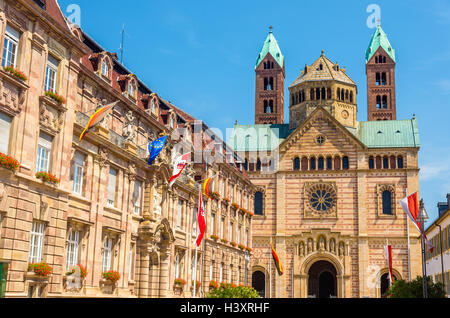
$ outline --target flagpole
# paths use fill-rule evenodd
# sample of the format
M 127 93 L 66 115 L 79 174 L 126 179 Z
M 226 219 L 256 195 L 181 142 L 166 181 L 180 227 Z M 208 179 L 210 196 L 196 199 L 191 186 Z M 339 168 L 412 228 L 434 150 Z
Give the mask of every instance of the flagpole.
M 407 234 L 407 240 L 408 262 L 408 281 L 411 281 L 411 274 L 410 257 L 410 238 L 409 223 L 409 219 L 407 214 L 405 213 L 406 220 Z M 406 198 L 408 195 L 408 190 L 406 187 Z
M 196 296 L 196 280 L 197 266 L 197 262 L 198 248 L 196 243 L 195 257 L 195 261 L 194 259 L 195 264 L 194 269 L 193 286 L 193 290 L 194 290 L 193 294 L 193 298 L 197 297 Z
M 272 272 L 271 265 L 272 264 L 271 257 L 270 257 L 272 253 L 272 250 L 270 250 L 269 257 L 269 265 L 270 269 L 269 274 L 269 298 L 272 298 L 272 280 L 271 276 Z M 272 247 L 272 235 L 270 238 L 271 245 Z

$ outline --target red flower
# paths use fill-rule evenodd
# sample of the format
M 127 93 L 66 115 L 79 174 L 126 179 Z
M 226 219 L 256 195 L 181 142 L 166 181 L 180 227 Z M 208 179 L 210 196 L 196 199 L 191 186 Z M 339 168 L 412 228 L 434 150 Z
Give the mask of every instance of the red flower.
M 61 181 L 60 180 L 50 173 L 43 171 L 39 172 L 37 172 L 35 176 L 39 179 L 42 179 L 42 181 L 51 183 L 56 185 L 57 184 Z
M 20 71 L 16 69 L 11 66 L 8 66 L 3 68 L 5 72 L 7 72 L 13 76 L 23 81 L 27 81 L 27 76 Z
M 53 99 L 59 104 L 65 104 L 66 102 L 65 98 L 51 91 L 46 91 L 45 94 L 45 96 L 47 96 Z
M 120 278 L 120 274 L 116 271 L 111 270 L 102 273 L 102 277 L 106 279 L 107 280 L 109 280 L 114 283 L 118 281 Z
M 46 277 L 52 274 L 53 268 L 46 263 L 42 262 L 40 263 L 30 263 L 28 266 L 28 271 L 32 271 L 36 273 L 37 275 Z
M 12 171 L 16 171 L 20 168 L 20 164 L 18 161 L 11 157 L 6 155 L 7 154 L 0 153 L 0 166 L 1 166 Z

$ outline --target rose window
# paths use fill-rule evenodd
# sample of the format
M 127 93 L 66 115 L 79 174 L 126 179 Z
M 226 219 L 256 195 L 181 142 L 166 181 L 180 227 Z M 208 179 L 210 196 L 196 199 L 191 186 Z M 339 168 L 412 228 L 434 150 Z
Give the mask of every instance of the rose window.
M 329 184 L 323 183 L 311 185 L 307 191 L 307 200 L 309 206 L 312 210 L 313 213 L 327 213 L 335 207 L 337 199 L 336 198 L 336 191 L 334 187 Z

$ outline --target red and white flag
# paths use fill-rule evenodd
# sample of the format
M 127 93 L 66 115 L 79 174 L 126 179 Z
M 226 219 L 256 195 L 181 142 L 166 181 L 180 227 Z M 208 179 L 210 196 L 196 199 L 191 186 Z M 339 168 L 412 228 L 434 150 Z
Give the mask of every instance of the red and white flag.
M 205 212 L 204 210 L 202 196 L 201 188 L 200 186 L 199 193 L 199 209 L 197 218 L 197 222 L 199 230 L 199 234 L 196 241 L 197 247 L 200 247 L 202 240 L 203 239 L 206 227 L 206 223 Z
M 394 280 L 392 268 L 392 250 L 391 245 L 387 245 L 384 247 L 387 261 L 389 270 L 389 276 L 391 285 L 393 284 Z
M 417 192 L 399 201 L 400 204 L 405 212 L 419 231 L 424 237 L 430 251 L 430 253 L 432 253 L 434 249 L 434 247 L 430 241 L 427 238 L 425 234 L 421 229 L 421 223 L 417 221 L 417 218 L 419 214 L 419 204 Z
M 174 165 L 173 175 L 172 176 L 169 180 L 169 187 L 171 187 L 175 182 L 178 177 L 179 177 L 186 166 L 188 162 L 190 157 L 190 153 L 187 153 L 177 158 Z

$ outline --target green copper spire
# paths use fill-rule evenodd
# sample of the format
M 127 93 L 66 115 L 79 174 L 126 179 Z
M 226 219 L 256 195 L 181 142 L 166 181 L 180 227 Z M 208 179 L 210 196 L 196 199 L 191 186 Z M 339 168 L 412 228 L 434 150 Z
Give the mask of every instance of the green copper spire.
M 272 32 L 272 27 L 270 27 L 270 30 L 268 35 L 259 54 L 257 59 L 255 68 L 259 66 L 259 65 L 269 52 L 271 55 L 280 66 L 282 69 L 284 61 L 284 56 L 283 56 L 276 40 Z
M 380 25 L 376 28 L 376 29 L 372 37 L 368 48 L 366 52 L 366 63 L 369 61 L 378 49 L 381 46 L 384 50 L 392 59 L 395 63 L 395 51 L 392 47 L 385 32 L 382 29 Z

